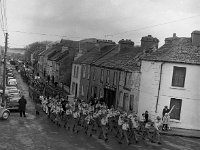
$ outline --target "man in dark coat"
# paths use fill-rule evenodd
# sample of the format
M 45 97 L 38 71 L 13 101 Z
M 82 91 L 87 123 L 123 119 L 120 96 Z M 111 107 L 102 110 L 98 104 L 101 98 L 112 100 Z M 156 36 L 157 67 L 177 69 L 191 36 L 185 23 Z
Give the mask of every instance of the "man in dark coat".
M 26 117 L 25 113 L 27 101 L 26 100 L 23 95 L 19 100 L 18 103 L 19 103 L 19 107 L 20 117 L 22 117 L 22 113 L 24 117 Z

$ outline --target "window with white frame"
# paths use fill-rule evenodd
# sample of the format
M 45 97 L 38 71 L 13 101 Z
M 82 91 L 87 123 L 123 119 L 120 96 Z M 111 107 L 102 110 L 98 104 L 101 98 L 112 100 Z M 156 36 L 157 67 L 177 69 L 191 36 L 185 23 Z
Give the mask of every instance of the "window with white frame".
M 87 71 L 87 77 L 89 80 L 90 76 L 90 66 L 88 64 Z
M 186 68 L 184 67 L 178 67 L 174 66 L 173 73 L 172 82 L 172 86 L 179 87 L 184 87 L 185 81 L 186 72 Z
M 76 77 L 77 78 L 78 78 L 79 70 L 79 66 L 77 66 Z
M 76 65 L 74 65 L 74 72 L 73 76 L 76 77 Z
M 103 83 L 104 73 L 104 69 L 101 69 L 101 73 L 100 82 Z
M 130 83 L 131 79 L 131 75 L 133 75 L 129 72 L 126 72 L 125 79 L 125 87 L 129 88 Z
M 87 66 L 83 65 L 83 75 L 82 75 L 84 79 L 86 76 L 86 67 Z

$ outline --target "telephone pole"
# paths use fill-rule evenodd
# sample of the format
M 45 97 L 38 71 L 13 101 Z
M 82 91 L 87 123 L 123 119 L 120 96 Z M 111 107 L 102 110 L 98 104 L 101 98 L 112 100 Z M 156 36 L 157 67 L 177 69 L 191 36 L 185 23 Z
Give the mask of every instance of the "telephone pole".
M 7 56 L 7 48 L 8 44 L 7 46 L 8 37 L 8 33 L 5 33 L 5 45 L 4 58 L 4 62 L 3 77 L 3 93 L 2 102 L 4 105 L 5 108 L 6 106 L 6 98 L 5 94 L 6 82 L 6 64 L 7 60 L 6 62 Z

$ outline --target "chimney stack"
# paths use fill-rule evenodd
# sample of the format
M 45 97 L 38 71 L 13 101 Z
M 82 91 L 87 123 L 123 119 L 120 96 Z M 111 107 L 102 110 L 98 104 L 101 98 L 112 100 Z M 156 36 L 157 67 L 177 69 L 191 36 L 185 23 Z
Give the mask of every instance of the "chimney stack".
M 191 33 L 192 45 L 195 46 L 200 46 L 200 31 L 194 30 L 196 31 L 194 31 Z
M 173 40 L 177 39 L 178 37 L 177 38 L 176 33 L 173 33 L 173 37 L 171 37 L 165 38 L 165 44 L 171 44 Z
M 158 39 L 151 36 L 151 35 L 147 35 L 149 36 L 142 37 L 141 42 L 141 48 L 146 52 L 148 52 L 152 50 L 153 49 L 158 49 L 158 45 L 159 41 Z
M 115 45 L 116 43 L 111 40 L 97 40 L 97 45 L 99 49 L 99 51 L 100 51 L 102 47 L 111 45 Z
M 123 49 L 129 48 L 133 48 L 134 46 L 134 42 L 128 39 L 125 40 L 123 39 L 118 42 L 119 46 L 119 51 Z

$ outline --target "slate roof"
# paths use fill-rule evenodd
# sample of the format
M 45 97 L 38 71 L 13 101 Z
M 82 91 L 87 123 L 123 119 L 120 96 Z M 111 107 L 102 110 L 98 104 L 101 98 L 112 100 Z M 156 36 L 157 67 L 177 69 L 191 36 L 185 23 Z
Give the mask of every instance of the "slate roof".
M 161 47 L 156 51 L 144 57 L 143 56 L 143 60 L 157 61 L 164 62 L 173 62 L 177 63 L 196 64 L 200 64 L 200 47 L 193 46 L 192 43 L 191 38 L 181 37 L 177 37 L 175 38 L 169 38 L 165 39 L 169 42 L 167 42 Z
M 51 49 L 52 52 L 48 55 L 48 60 L 52 60 L 55 56 L 56 58 L 56 55 L 59 55 L 60 50 L 61 52 L 62 46 L 58 44 L 55 45 L 53 45 L 53 47 Z
M 112 51 L 113 48 L 117 46 L 115 45 L 107 45 L 109 46 L 105 46 L 101 48 L 101 49 L 100 51 L 98 47 L 93 47 L 92 50 L 91 50 L 80 57 L 76 60 L 73 62 L 76 64 L 89 64 L 93 63 L 93 62 L 107 54 L 108 52 Z
M 57 53 L 59 54 L 53 55 L 55 56 L 50 59 L 53 61 L 59 61 L 69 54 L 69 51 L 66 51 L 62 52 Z
M 119 50 L 116 54 L 117 50 L 112 54 L 107 54 L 111 56 L 109 57 L 104 57 L 98 60 L 94 63 L 95 65 L 110 68 L 123 70 L 130 71 L 139 70 L 139 66 L 137 66 L 137 61 L 138 63 L 139 58 L 143 53 L 143 52 L 140 47 L 125 47 L 127 48 L 123 48 Z M 118 45 L 115 49 L 119 49 Z
M 38 55 L 43 56 L 52 52 L 54 49 L 50 48 L 47 49 L 42 51 L 42 52 Z

